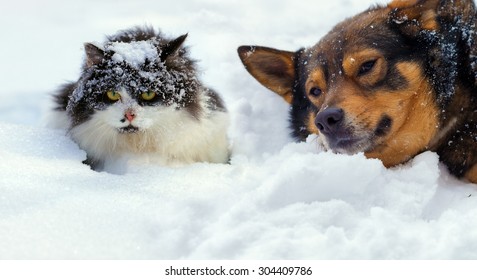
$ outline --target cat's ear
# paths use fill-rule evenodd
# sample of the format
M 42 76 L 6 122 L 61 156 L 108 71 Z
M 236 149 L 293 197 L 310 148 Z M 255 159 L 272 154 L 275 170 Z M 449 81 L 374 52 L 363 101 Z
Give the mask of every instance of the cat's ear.
M 98 64 L 103 60 L 104 56 L 104 51 L 102 50 L 96 46 L 90 43 L 85 43 L 84 45 L 86 56 L 86 65 L 88 68 Z
M 160 57 L 162 61 L 163 60 L 164 60 L 169 56 L 175 53 L 181 46 L 184 42 L 188 35 L 189 34 L 184 34 L 173 40 L 167 43 L 162 49 Z

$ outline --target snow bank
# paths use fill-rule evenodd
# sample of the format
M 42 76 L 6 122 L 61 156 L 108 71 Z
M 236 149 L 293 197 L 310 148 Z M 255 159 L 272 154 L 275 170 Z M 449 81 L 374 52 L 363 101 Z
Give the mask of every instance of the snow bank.
M 437 156 L 430 152 L 422 154 L 406 165 L 388 170 L 377 160 L 370 160 L 361 155 L 349 156 L 317 151 L 314 141 L 286 144 L 277 154 L 258 155 L 237 154 L 229 165 L 200 163 L 180 168 L 168 168 L 143 164 L 132 165 L 126 175 L 93 172 L 81 162 L 86 156 L 60 131 L 1 123 L 0 128 L 0 198 L 0 257 L 22 259 L 92 258 L 165 259 L 177 258 L 194 259 L 298 259 L 309 258 L 313 259 L 464 258 L 477 258 L 477 214 L 475 186 L 452 180 L 439 166 Z

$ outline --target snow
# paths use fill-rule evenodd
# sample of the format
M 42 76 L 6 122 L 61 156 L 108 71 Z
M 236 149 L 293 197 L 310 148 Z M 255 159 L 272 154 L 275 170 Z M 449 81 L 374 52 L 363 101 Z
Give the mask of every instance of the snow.
M 139 69 L 139 67 L 145 63 L 146 59 L 150 61 L 155 61 L 158 57 L 158 53 L 157 49 L 154 44 L 150 41 L 142 41 L 138 42 L 132 42 L 128 43 L 120 42 L 112 42 L 106 46 L 106 51 L 112 50 L 115 53 L 112 57 L 113 61 L 119 63 L 124 61 L 134 68 Z
M 320 2 L 312 1 L 174 1 L 74 1 L 45 0 L 41 2 L 21 0 L 1 7 L 0 21 L 4 27 L 4 40 L 15 44 L 3 44 L 0 52 L 2 84 L 0 90 L 0 259 L 473 259 L 477 258 L 477 186 L 453 178 L 438 161 L 437 154 L 426 152 L 404 165 L 386 170 L 379 160 L 367 159 L 361 154 L 349 156 L 320 151 L 312 135 L 303 143 L 294 143 L 288 135 L 287 106 L 281 98 L 263 88 L 243 68 L 235 51 L 239 45 L 254 44 L 290 50 L 315 44 L 335 23 L 374 4 L 373 0 Z M 119 30 L 146 22 L 173 36 L 189 33 L 185 43 L 201 68 L 203 82 L 220 92 L 227 104 L 232 118 L 229 135 L 233 145 L 233 156 L 230 164 L 199 163 L 179 168 L 170 168 L 140 163 L 132 164 L 125 175 L 93 172 L 81 162 L 86 156 L 62 131 L 45 128 L 43 120 L 47 112 L 51 95 L 59 84 L 79 77 L 84 42 L 99 41 Z M 33 26 L 38 32 L 27 32 Z

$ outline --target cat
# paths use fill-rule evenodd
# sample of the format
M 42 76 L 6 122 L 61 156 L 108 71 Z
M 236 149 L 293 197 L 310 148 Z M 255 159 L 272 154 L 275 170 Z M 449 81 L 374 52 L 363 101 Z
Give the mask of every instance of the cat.
M 81 75 L 77 81 L 64 84 L 54 96 L 56 106 L 55 111 L 60 113 L 55 122 L 66 124 L 69 136 L 88 154 L 84 163 L 90 165 L 92 169 L 99 171 L 106 170 L 111 166 L 135 156 L 145 156 L 164 165 L 179 165 L 199 162 L 226 163 L 229 159 L 229 144 L 227 136 L 228 114 L 222 98 L 214 91 L 204 86 L 199 80 L 195 61 L 189 58 L 186 48 L 182 46 L 188 34 L 172 39 L 165 39 L 161 32 L 149 27 L 135 27 L 109 36 L 103 45 L 85 43 L 85 59 Z

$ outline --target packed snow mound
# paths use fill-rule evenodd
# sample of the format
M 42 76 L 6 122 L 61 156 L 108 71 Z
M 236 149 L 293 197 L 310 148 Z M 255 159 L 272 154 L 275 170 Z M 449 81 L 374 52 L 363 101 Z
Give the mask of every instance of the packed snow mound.
M 404 166 L 387 169 L 378 160 L 366 159 L 363 154 L 351 156 L 319 151 L 312 137 L 305 143 L 289 143 L 276 153 L 260 155 L 237 152 L 230 164 L 199 163 L 179 168 L 171 168 L 138 163 L 130 166 L 127 174 L 121 175 L 94 172 L 81 162 L 86 156 L 62 131 L 0 123 L 0 194 L 0 257 L 20 259 L 103 259 L 218 259 L 391 259 L 477 258 L 477 191 L 474 185 L 455 180 L 439 165 L 437 155 L 430 152 L 423 153 Z

